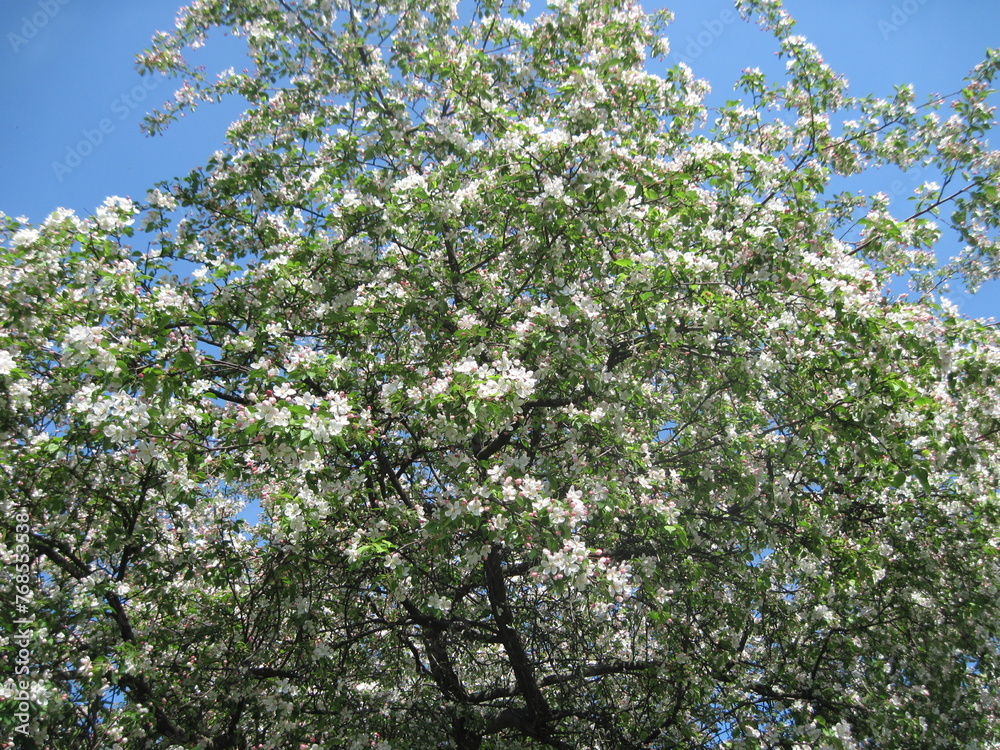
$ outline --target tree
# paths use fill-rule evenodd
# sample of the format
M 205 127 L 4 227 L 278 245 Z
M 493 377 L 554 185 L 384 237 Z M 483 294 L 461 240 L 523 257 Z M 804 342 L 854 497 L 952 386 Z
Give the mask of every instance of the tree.
M 948 282 L 975 286 L 998 275 L 999 157 L 985 146 L 997 52 L 972 72 L 946 120 L 904 86 L 889 100 L 852 97 L 775 1 L 743 0 L 739 7 L 773 35 L 788 72 L 778 83 L 751 69 L 738 81 L 742 98 L 711 114 L 702 103 L 706 88 L 683 64 L 651 75 L 649 57 L 665 54 L 665 14 L 647 15 L 631 3 L 559 2 L 530 21 L 523 6 L 484 0 L 469 8 L 428 0 L 203 0 L 183 10 L 176 32 L 157 36 L 140 65 L 184 79 L 173 103 L 147 120 L 153 133 L 198 103 L 242 95 L 248 109 L 204 168 L 152 190 L 143 203 L 115 197 L 85 220 L 60 209 L 38 226 L 4 218 L 0 348 L 4 595 L 4 650 L 13 669 L 2 721 L 25 748 L 231 748 L 837 748 L 992 747 L 1000 738 L 997 636 L 1000 337 L 992 324 L 963 317 L 938 295 Z M 909 217 L 892 216 L 886 195 L 849 193 L 850 178 L 884 166 L 937 170 L 942 184 L 922 184 Z M 245 38 L 254 69 L 211 79 L 183 59 L 217 27 Z M 957 231 L 966 249 L 940 268 L 933 253 L 944 231 Z M 913 300 L 889 291 L 898 276 L 912 279 Z M 237 517 L 248 501 L 262 508 L 258 525 Z

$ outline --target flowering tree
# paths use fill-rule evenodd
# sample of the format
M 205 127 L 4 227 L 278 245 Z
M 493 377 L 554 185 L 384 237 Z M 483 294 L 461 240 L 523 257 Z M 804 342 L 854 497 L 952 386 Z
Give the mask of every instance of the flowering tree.
M 3 612 L 7 663 L 22 664 L 5 686 L 4 724 L 25 748 L 427 748 L 992 747 L 1000 738 L 998 533 L 1000 338 L 992 325 L 962 317 L 936 293 L 953 278 L 973 287 L 998 275 L 999 157 L 983 145 L 998 54 L 975 69 L 944 119 L 902 86 L 892 99 L 854 98 L 774 1 L 744 0 L 739 7 L 773 35 L 788 72 L 776 83 L 751 69 L 739 80 L 740 100 L 709 113 L 702 102 L 707 87 L 683 64 L 652 75 L 648 58 L 667 53 L 662 17 L 625 2 L 560 2 L 528 21 L 522 6 L 487 0 L 469 8 L 435 0 L 200 0 L 142 58 L 143 68 L 183 77 L 174 102 L 147 120 L 152 132 L 199 103 L 238 94 L 248 107 L 206 167 L 151 192 L 144 203 L 113 197 L 86 220 L 60 209 L 38 226 L 6 217 L 0 235 L 0 407 L 4 600 L 24 607 Z M 919 187 L 911 216 L 892 216 L 886 195 L 849 193 L 850 177 L 883 166 L 934 171 L 942 182 Z M 246 39 L 253 69 L 209 78 L 181 57 L 217 27 Z M 955 229 L 966 249 L 939 267 L 934 245 Z M 897 276 L 911 278 L 914 302 L 887 291 Z M 261 508 L 256 526 L 237 517 L 247 503 Z

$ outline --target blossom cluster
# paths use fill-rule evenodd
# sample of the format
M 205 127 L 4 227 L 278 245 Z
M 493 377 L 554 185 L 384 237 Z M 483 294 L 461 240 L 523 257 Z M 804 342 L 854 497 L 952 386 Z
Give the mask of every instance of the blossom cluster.
M 745 70 L 735 100 L 709 118 L 705 84 L 684 64 L 653 73 L 647 54 L 664 51 L 665 16 L 647 15 L 633 2 L 561 1 L 530 17 L 520 3 L 482 3 L 469 15 L 450 2 L 192 2 L 140 60 L 145 70 L 181 76 L 182 89 L 146 122 L 153 133 L 192 108 L 236 94 L 247 108 L 204 167 L 151 189 L 142 202 L 113 196 L 85 219 L 61 209 L 40 223 L 0 216 L 0 518 L 32 514 L 33 698 L 46 709 L 31 725 L 38 746 L 308 747 L 993 747 L 1000 738 L 999 674 L 1000 340 L 995 325 L 964 317 L 938 293 L 944 284 L 995 279 L 1000 159 L 981 142 L 1000 56 L 991 52 L 943 119 L 904 86 L 892 99 L 854 98 L 775 0 L 740 0 L 741 11 L 761 21 L 788 66 L 779 82 Z M 921 182 L 912 216 L 898 215 L 887 193 L 857 194 L 827 188 L 863 172 L 916 167 L 942 176 Z M 207 76 L 184 57 L 222 30 L 247 45 L 247 72 Z M 968 246 L 942 265 L 934 252 L 948 231 Z M 911 279 L 913 299 L 894 293 L 899 276 Z

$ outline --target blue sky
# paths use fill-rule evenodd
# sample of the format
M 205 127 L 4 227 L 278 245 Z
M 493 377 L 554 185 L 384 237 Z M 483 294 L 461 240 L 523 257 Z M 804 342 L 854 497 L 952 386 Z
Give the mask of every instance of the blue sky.
M 109 195 L 142 196 L 154 182 L 186 173 L 222 146 L 226 126 L 239 114 L 237 103 L 205 107 L 156 138 L 147 138 L 138 131 L 143 113 L 172 95 L 172 80 L 139 77 L 133 61 L 156 30 L 171 28 L 179 3 L 172 0 L 5 0 L 0 7 L 0 155 L 0 212 L 39 221 L 58 205 L 89 213 Z M 913 82 L 919 95 L 957 91 L 965 74 L 981 59 L 987 47 L 1000 47 L 1000 2 L 993 0 L 786 0 L 785 7 L 799 22 L 798 31 L 816 44 L 834 69 L 847 76 L 853 93 L 889 94 L 894 83 Z M 672 58 L 684 60 L 713 85 L 714 95 L 724 99 L 742 68 L 774 66 L 772 39 L 738 19 L 729 0 L 660 0 L 645 7 L 669 7 L 677 15 L 671 34 Z M 1000 285 L 992 282 L 975 297 L 957 292 L 950 296 L 969 315 L 1000 317 Z M 237 62 L 231 52 L 219 56 L 210 42 L 203 61 L 212 73 Z M 894 179 L 871 189 L 888 189 Z M 906 189 L 916 180 L 903 178 Z

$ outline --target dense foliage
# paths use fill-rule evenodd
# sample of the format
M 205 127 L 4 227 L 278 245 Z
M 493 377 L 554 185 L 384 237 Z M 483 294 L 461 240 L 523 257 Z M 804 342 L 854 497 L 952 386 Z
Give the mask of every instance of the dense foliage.
M 740 10 L 769 30 L 788 69 L 778 82 L 748 69 L 725 109 L 705 109 L 706 86 L 684 65 L 664 66 L 666 19 L 627 2 L 559 1 L 543 12 L 492 0 L 469 7 L 433 0 L 200 0 L 141 58 L 144 69 L 183 77 L 173 104 L 147 120 L 153 132 L 200 103 L 241 95 L 248 108 L 205 168 L 151 191 L 143 203 L 112 197 L 88 219 L 59 209 L 38 226 L 5 217 L 0 232 L 0 513 L 3 601 L 29 603 L 2 613 L 9 665 L 25 647 L 31 658 L 4 688 L 3 723 L 25 748 L 575 748 L 987 748 L 1000 741 L 998 519 L 1000 338 L 992 325 L 963 317 L 938 294 L 953 279 L 972 287 L 998 275 L 998 156 L 984 145 L 999 54 L 990 54 L 952 101 L 919 102 L 907 86 L 890 99 L 854 98 L 775 2 L 743 0 Z M 885 166 L 938 175 L 917 189 L 909 217 L 891 215 L 888 195 L 850 192 L 851 177 Z M 213 77 L 184 61 L 217 27 L 245 39 L 252 67 Z M 939 267 L 934 248 L 956 230 L 965 250 Z M 888 291 L 896 277 L 911 279 L 911 298 Z M 260 507 L 256 526 L 237 514 Z

